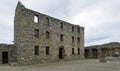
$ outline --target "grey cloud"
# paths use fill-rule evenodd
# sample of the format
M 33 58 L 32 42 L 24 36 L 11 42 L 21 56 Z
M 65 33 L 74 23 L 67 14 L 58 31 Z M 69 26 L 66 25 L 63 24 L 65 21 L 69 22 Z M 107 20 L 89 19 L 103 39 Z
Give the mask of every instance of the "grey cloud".
M 91 37 L 91 38 L 86 40 L 86 43 L 89 43 L 98 41 L 108 39 L 111 37 L 109 36 L 100 36 L 96 37 Z
M 84 26 L 85 28 L 85 45 L 91 45 L 95 44 L 108 42 L 111 41 L 120 41 L 119 37 L 120 35 L 119 29 L 120 25 L 119 26 L 120 20 L 120 1 L 118 0 L 43 0 L 21 0 L 22 3 L 28 8 L 35 10 L 39 12 L 44 13 L 57 18 L 62 19 L 66 21 L 70 22 L 74 24 L 78 24 Z M 17 0 L 11 0 L 13 1 L 7 0 L 1 0 L 0 3 L 0 7 L 1 11 L 0 16 L 1 19 L 0 20 L 1 21 L 0 26 L 0 34 L 2 34 L 0 37 L 0 42 L 3 43 L 1 42 L 11 43 L 12 40 L 13 42 L 13 27 L 14 13 L 17 2 Z M 6 35 L 7 34 L 9 35 Z

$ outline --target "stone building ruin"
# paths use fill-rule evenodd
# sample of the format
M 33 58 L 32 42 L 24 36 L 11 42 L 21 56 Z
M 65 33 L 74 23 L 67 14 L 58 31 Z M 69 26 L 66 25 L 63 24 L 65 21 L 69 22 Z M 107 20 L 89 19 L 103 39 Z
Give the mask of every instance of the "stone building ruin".
M 14 23 L 14 45 L 0 44 L 0 54 L 1 52 L 0 59 L 0 63 L 7 63 L 11 64 L 15 62 L 16 63 L 19 65 L 24 65 L 40 63 L 51 62 L 59 61 L 64 60 L 75 60 L 84 59 L 84 27 L 82 27 L 78 25 L 74 25 L 64 21 L 57 19 L 41 13 L 25 8 L 25 6 L 20 3 L 22 2 L 18 2 L 15 12 Z
M 27 8 L 20 2 L 18 2 L 15 12 L 14 21 L 14 44 L 0 44 L 0 64 L 20 65 L 25 65 L 41 63 L 54 62 L 59 61 L 78 60 L 86 58 L 84 59 L 95 59 L 104 58 L 110 56 L 114 56 L 115 53 L 118 52 L 120 53 L 120 43 L 116 42 L 108 43 L 108 44 L 89 46 L 84 48 L 84 27 L 82 27 L 78 25 L 74 25 L 69 23 L 52 17 L 35 11 L 31 10 Z

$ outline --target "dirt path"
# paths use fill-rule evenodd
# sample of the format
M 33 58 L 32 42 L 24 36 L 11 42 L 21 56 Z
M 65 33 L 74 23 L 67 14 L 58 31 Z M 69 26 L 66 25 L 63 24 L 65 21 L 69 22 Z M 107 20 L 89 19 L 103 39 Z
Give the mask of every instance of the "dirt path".
M 14 67 L 6 65 L 0 65 L 0 71 L 120 71 L 120 62 L 111 62 L 103 63 L 99 63 L 98 60 L 80 60 L 78 61 L 74 61 L 60 62 L 51 63 L 45 64 L 39 64 L 26 66 L 17 67 L 19 66 L 15 67 Z

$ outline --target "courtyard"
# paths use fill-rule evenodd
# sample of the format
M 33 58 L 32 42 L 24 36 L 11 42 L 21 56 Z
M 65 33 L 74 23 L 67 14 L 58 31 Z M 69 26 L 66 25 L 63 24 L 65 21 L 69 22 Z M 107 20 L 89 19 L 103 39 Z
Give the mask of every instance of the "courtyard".
M 99 60 L 91 59 L 87 59 L 85 60 L 71 61 L 64 61 L 51 63 L 43 64 L 39 64 L 24 66 L 14 66 L 4 65 L 0 65 L 0 71 L 120 71 L 120 62 L 112 62 L 108 61 L 107 63 L 99 63 Z

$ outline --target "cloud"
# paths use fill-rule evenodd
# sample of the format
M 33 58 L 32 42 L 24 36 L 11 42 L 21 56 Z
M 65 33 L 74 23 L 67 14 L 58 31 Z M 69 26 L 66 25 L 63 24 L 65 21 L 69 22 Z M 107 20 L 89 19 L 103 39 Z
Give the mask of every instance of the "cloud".
M 93 37 L 87 40 L 86 43 L 89 43 L 98 41 L 105 40 L 110 38 L 110 36 L 99 36 L 97 37 Z
M 119 42 L 120 40 L 118 36 L 116 35 L 120 35 L 119 33 L 120 33 L 118 30 L 120 30 L 120 29 L 116 27 L 120 27 L 119 22 L 120 24 L 120 13 L 117 12 L 120 11 L 118 4 L 119 6 L 120 4 L 119 5 L 120 1 L 116 0 L 112 1 L 114 0 L 108 0 L 110 1 L 105 0 L 107 1 L 99 1 L 94 3 L 96 4 L 91 4 L 85 7 L 84 9 L 80 10 L 79 9 L 81 8 L 79 8 L 73 11 L 77 11 L 78 12 L 73 15 L 73 17 L 72 15 L 70 20 L 72 23 L 79 24 L 85 27 L 85 37 L 86 45 L 90 45 L 99 44 L 107 42 L 117 41 Z M 100 39 L 98 41 L 98 38 L 102 38 Z M 92 42 L 87 42 L 87 41 L 91 41 Z M 104 40 L 103 38 L 104 36 Z M 76 5 L 75 6 L 76 8 Z M 74 6 L 73 7 L 74 9 Z
M 118 0 L 20 0 L 25 6 L 26 7 L 39 12 L 55 17 L 69 22 L 75 24 L 80 25 L 85 27 L 85 45 L 87 46 L 89 45 L 100 44 L 114 41 L 118 41 L 119 43 L 120 39 L 119 37 L 120 35 L 120 31 L 119 33 L 120 28 L 118 27 L 120 27 L 119 22 L 120 24 L 120 1 Z M 0 20 L 1 21 L 0 26 L 0 42 L 3 43 L 13 43 L 10 41 L 13 41 L 13 24 L 15 8 L 17 4 L 17 0 L 11 0 L 13 1 L 5 0 L 1 0 L 0 3 L 0 7 L 1 11 L 0 16 L 1 19 Z

